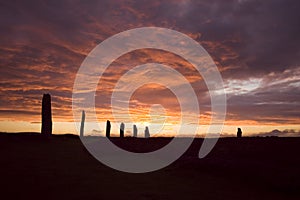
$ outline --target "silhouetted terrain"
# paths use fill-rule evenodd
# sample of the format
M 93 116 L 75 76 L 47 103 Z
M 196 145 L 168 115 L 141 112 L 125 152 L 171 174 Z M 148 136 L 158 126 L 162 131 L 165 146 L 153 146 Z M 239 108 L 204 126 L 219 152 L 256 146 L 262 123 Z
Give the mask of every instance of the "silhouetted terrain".
M 163 169 L 155 172 L 143 174 L 134 174 L 124 173 L 110 169 L 93 158 L 87 151 L 77 136 L 67 135 L 44 137 L 39 134 L 10 134 L 0 133 L 1 199 L 36 199 L 160 199 L 299 199 L 300 195 L 300 138 L 221 138 L 211 153 L 205 159 L 198 159 L 197 155 L 203 139 L 196 139 L 190 148 L 178 161 Z M 169 142 L 170 138 L 150 138 L 146 139 L 130 138 L 109 138 L 115 143 L 126 149 L 137 152 L 144 152 L 161 147 Z

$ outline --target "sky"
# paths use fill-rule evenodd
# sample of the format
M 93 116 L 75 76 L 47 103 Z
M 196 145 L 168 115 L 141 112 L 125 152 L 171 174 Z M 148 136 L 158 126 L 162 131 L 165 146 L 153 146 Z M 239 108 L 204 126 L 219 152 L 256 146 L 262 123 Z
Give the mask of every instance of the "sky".
M 204 1 L 200 0 L 148 1 L 141 0 L 137 1 L 95 0 L 88 1 L 74 0 L 16 0 L 0 2 L 0 77 L 1 90 L 0 113 L 0 131 L 11 132 L 40 131 L 41 111 L 41 102 L 43 93 L 50 93 L 52 97 L 53 133 L 77 133 L 73 123 L 72 100 L 73 87 L 76 75 L 83 61 L 96 46 L 111 36 L 130 29 L 145 27 L 160 27 L 175 30 L 187 35 L 199 43 L 208 53 L 215 63 L 222 77 L 227 98 L 227 113 L 222 135 L 227 136 L 235 134 L 237 127 L 241 127 L 245 135 L 257 135 L 300 136 L 300 11 L 300 2 L 293 0 L 267 0 L 263 1 L 249 0 L 214 0 Z M 195 91 L 200 108 L 199 121 L 185 125 L 187 132 L 193 126 L 198 126 L 198 135 L 203 136 L 211 123 L 211 103 L 210 94 L 203 78 L 187 60 L 173 53 L 157 49 L 140 49 L 125 54 L 113 61 L 99 81 L 95 97 L 97 117 L 100 127 L 89 126 L 87 114 L 86 133 L 91 134 L 103 134 L 105 130 L 105 123 L 107 119 L 114 121 L 111 109 L 111 96 L 119 79 L 134 67 L 148 63 L 160 63 L 171 67 L 183 75 Z M 164 126 L 150 127 L 153 136 L 169 136 L 175 134 L 180 118 L 180 104 L 172 91 L 166 86 L 150 83 L 138 88 L 131 96 L 129 106 L 130 119 L 124 119 L 124 122 L 132 121 L 138 125 L 139 133 L 143 133 L 144 127 L 163 122 Z M 126 80 L 138 85 L 138 80 L 155 80 L 154 71 L 151 67 Z M 168 80 L 184 94 L 183 83 L 163 73 L 160 78 Z M 127 135 L 132 134 L 131 125 L 125 125 Z M 118 133 L 118 124 L 116 120 L 112 132 Z M 154 129 L 163 131 L 155 133 Z

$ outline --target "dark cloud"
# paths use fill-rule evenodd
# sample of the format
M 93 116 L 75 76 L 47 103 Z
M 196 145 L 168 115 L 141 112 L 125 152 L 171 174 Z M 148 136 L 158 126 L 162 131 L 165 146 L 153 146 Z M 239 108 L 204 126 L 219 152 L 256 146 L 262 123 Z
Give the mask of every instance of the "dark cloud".
M 244 94 L 239 94 L 239 92 L 234 92 L 231 94 L 229 94 L 228 107 L 228 111 L 234 115 L 236 119 L 254 120 L 262 122 L 271 123 L 282 123 L 299 124 L 300 115 L 298 111 L 300 108 L 300 92 L 299 85 L 300 79 L 299 72 L 300 72 L 299 68 L 292 70 L 287 70 L 282 73 L 274 73 L 264 76 L 260 81 L 258 88 L 255 89 Z

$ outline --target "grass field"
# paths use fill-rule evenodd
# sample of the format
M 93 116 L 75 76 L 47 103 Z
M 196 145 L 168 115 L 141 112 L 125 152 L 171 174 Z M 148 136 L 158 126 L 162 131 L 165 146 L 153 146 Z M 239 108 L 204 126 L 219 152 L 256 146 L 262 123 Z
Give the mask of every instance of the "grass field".
M 77 136 L 67 135 L 62 135 L 45 138 L 38 134 L 12 134 L 0 133 L 0 161 L 1 177 L 0 192 L 3 199 L 300 199 L 300 138 L 264 138 L 260 137 L 254 138 L 221 138 L 208 156 L 203 159 L 197 157 L 203 139 L 196 139 L 186 153 L 178 160 L 169 166 L 156 172 L 141 174 L 132 174 L 116 171 L 102 164 L 89 154 Z M 111 138 L 113 142 L 125 149 L 137 152 L 143 152 L 158 149 L 169 142 L 170 138 L 151 138 L 147 139 L 127 138 Z

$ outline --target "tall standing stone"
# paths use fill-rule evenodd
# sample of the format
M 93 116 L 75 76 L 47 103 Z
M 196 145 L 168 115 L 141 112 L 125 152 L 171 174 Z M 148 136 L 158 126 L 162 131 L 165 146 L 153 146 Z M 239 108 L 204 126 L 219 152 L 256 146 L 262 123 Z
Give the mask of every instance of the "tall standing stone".
M 120 137 L 123 138 L 124 137 L 124 133 L 125 127 L 124 123 L 121 123 L 120 128 Z
M 41 134 L 46 135 L 51 135 L 52 133 L 52 121 L 51 104 L 51 98 L 50 94 L 44 94 L 42 100 L 42 121 Z
M 242 137 L 242 132 L 241 128 L 238 128 L 237 133 L 237 137 L 240 138 Z
M 109 138 L 110 136 L 111 124 L 109 120 L 107 120 L 106 127 L 106 137 Z
M 138 133 L 137 126 L 136 125 L 133 125 L 133 137 L 137 137 L 137 131 Z
M 84 130 L 85 116 L 85 112 L 83 109 L 82 114 L 81 122 L 80 131 L 80 137 L 83 137 L 84 135 Z
M 149 138 L 150 136 L 149 128 L 146 126 L 145 131 L 145 138 Z

